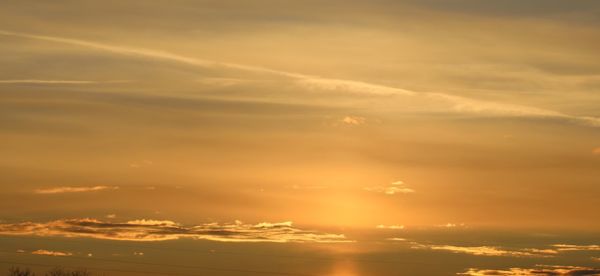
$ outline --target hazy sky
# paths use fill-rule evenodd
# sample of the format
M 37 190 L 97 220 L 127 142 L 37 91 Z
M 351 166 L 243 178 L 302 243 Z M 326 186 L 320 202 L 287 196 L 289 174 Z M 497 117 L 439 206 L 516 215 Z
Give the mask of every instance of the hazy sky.
M 23 250 L 24 237 L 71 238 L 120 242 L 202 240 L 219 243 L 260 241 L 311 244 L 328 252 L 396 252 L 394 248 L 360 243 L 364 236 L 375 244 L 410 240 L 409 251 L 447 251 L 482 256 L 537 257 L 575 251 L 600 251 L 600 247 L 566 248 L 559 246 L 599 246 L 600 221 L 600 1 L 518 0 L 301 1 L 281 0 L 221 1 L 63 1 L 4 1 L 0 6 L 0 232 L 11 251 Z M 467 230 L 538 232 L 565 231 L 569 240 L 537 241 L 529 247 L 510 248 L 515 236 L 505 239 L 488 233 L 470 241 Z M 475 267 L 468 261 L 443 272 L 482 275 L 490 265 Z M 597 254 L 550 265 L 592 267 Z M 525 276 L 543 262 L 533 261 L 514 268 Z M 356 275 L 386 275 L 395 270 L 370 268 Z M 431 240 L 446 228 L 458 229 L 445 241 Z M 481 243 L 486 234 L 498 239 L 499 247 Z M 332 268 L 315 266 L 315 273 L 323 275 Z M 567 268 L 540 267 L 549 273 Z M 465 244 L 451 245 L 454 240 L 466 239 Z M 384 236 L 378 230 L 398 232 Z

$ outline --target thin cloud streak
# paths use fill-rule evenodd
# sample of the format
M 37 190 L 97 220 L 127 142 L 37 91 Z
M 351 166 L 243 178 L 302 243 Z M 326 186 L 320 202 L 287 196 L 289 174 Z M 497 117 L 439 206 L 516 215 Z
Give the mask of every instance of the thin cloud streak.
M 600 251 L 600 245 L 581 245 L 561 244 L 556 244 L 552 245 L 556 250 L 561 251 Z
M 209 223 L 193 226 L 186 226 L 167 220 L 134 220 L 123 223 L 116 223 L 91 219 L 66 219 L 41 223 L 29 222 L 0 224 L 0 235 L 21 235 L 52 237 L 89 238 L 109 240 L 136 241 L 144 242 L 174 240 L 185 238 L 226 242 L 272 242 L 279 243 L 294 242 L 303 243 L 307 242 L 318 243 L 329 243 L 352 242 L 342 234 L 332 234 L 300 229 L 293 226 L 291 222 L 272 223 L 264 222 L 257 224 L 245 224 L 240 221 L 228 224 Z
M 441 93 L 418 92 L 392 87 L 357 81 L 326 78 L 254 66 L 232 63 L 226 63 L 189 57 L 169 52 L 148 49 L 117 46 L 76 39 L 38 35 L 0 30 L 1 35 L 48 41 L 84 47 L 127 55 L 140 56 L 177 62 L 200 67 L 221 67 L 269 74 L 296 79 L 298 84 L 304 87 L 323 90 L 338 90 L 352 93 L 385 96 L 420 96 L 430 100 L 441 101 L 451 105 L 449 111 L 461 113 L 500 116 L 532 117 L 539 118 L 551 118 L 571 121 L 594 127 L 600 127 L 600 118 L 587 116 L 576 116 L 566 114 L 556 111 L 526 106 L 498 103 L 473 99 Z
M 57 256 L 69 256 L 73 255 L 73 254 L 69 252 L 54 251 L 48 250 L 41 249 L 31 252 L 31 254 L 38 255 Z
M 57 187 L 40 189 L 36 189 L 33 193 L 40 194 L 53 194 L 72 193 L 91 192 L 105 190 L 115 190 L 120 188 L 116 186 L 101 186 L 79 187 L 72 187 L 64 186 L 62 187 Z
M 427 245 L 414 242 L 411 242 L 413 249 L 425 249 L 447 251 L 455 253 L 460 253 L 479 256 L 495 256 L 518 257 L 553 257 L 560 252 L 556 250 L 550 249 L 525 248 L 523 249 L 505 249 L 493 246 L 465 246 L 443 245 Z
M 101 82 L 95 81 L 73 80 L 47 80 L 27 79 L 23 79 L 19 80 L 0 80 L 0 84 L 96 84 Z

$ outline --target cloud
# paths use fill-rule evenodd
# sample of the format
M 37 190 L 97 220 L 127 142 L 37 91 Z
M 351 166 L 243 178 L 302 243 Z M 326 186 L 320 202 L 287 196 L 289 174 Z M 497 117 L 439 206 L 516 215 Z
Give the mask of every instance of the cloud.
M 538 249 L 534 248 L 516 249 L 505 249 L 493 246 L 465 246 L 443 245 L 427 245 L 413 242 L 411 248 L 416 249 L 424 249 L 448 251 L 455 253 L 461 253 L 479 256 L 497 256 L 520 257 L 551 257 L 559 252 L 552 249 Z
M 357 126 L 362 125 L 366 123 L 366 118 L 358 116 L 345 116 L 344 118 L 340 120 L 343 123 L 347 125 L 353 126 Z
M 21 80 L 0 80 L 0 84 L 93 84 L 100 83 L 96 81 L 92 81 L 70 80 L 45 80 L 27 79 L 23 79 Z
M 73 254 L 69 252 L 52 251 L 48 250 L 40 249 L 32 252 L 31 253 L 31 254 L 38 255 L 59 256 L 70 256 Z
M 552 118 L 575 122 L 589 126 L 600 127 L 600 118 L 587 116 L 574 116 L 551 110 L 519 105 L 498 103 L 489 101 L 477 100 L 443 93 L 419 92 L 393 87 L 357 81 L 326 78 L 321 77 L 241 64 L 220 62 L 189 57 L 169 52 L 140 48 L 124 47 L 76 39 L 5 31 L 0 30 L 0 35 L 17 37 L 40 40 L 73 45 L 125 55 L 132 55 L 181 63 L 206 68 L 222 67 L 258 73 L 265 73 L 293 79 L 298 85 L 311 89 L 349 93 L 383 96 L 414 96 L 426 100 L 445 103 L 445 108 L 425 111 L 447 111 L 480 115 L 528 117 L 541 118 Z
M 556 248 L 559 251 L 600 251 L 600 245 L 580 245 L 560 244 L 553 244 L 552 246 Z
M 113 219 L 117 217 L 117 215 L 115 214 L 108 214 L 104 217 L 111 219 Z
M 447 223 L 445 224 L 436 225 L 436 227 L 448 228 L 465 227 L 467 226 L 463 223 Z
M 404 238 L 399 238 L 395 237 L 393 238 L 389 238 L 386 240 L 393 241 L 401 241 L 403 242 L 408 240 Z
M 85 218 L 87 219 L 71 219 L 57 220 L 44 223 L 27 222 L 10 224 L 0 224 L 0 234 L 12 235 L 54 236 L 75 238 L 80 237 L 111 240 L 136 241 L 155 241 L 174 240 L 182 238 L 229 242 L 304 242 L 327 243 L 350 242 L 343 234 L 332 234 L 295 228 L 291 222 L 272 223 L 266 222 L 255 224 L 245 224 L 240 221 L 228 224 L 209 223 L 193 226 L 184 226 L 169 220 L 149 220 L 143 219 L 130 221 L 123 223 L 115 223 Z
M 600 155 L 600 147 L 596 147 L 598 148 L 594 148 L 592 151 L 592 154 L 595 155 Z
M 133 168 L 138 168 L 150 166 L 154 164 L 154 162 L 150 160 L 143 160 L 139 162 L 134 162 L 129 164 L 130 167 Z
M 419 94 L 416 92 L 402 89 L 356 81 L 335 79 L 310 77 L 308 76 L 303 76 L 297 83 L 302 86 L 312 89 L 343 92 L 348 93 L 386 96 L 397 95 L 413 96 Z
M 406 227 L 403 225 L 383 225 L 381 224 L 376 226 L 376 229 L 403 229 Z
M 469 268 L 465 273 L 457 273 L 457 275 L 472 276 L 498 275 L 515 276 L 554 276 L 561 275 L 565 276 L 586 275 L 600 275 L 600 269 L 586 267 L 572 266 L 558 266 L 540 265 L 536 265 L 535 268 L 510 268 L 505 270 L 491 269 L 485 269 Z
M 406 194 L 409 193 L 413 193 L 416 191 L 412 189 L 405 187 L 405 185 L 403 181 L 396 181 L 389 184 L 391 185 L 388 186 L 384 186 L 364 187 L 363 189 L 370 192 L 383 193 L 387 195 L 394 195 L 398 193 Z
M 89 192 L 105 190 L 115 190 L 119 188 L 120 187 L 114 186 L 97 186 L 81 187 L 77 187 L 61 186 L 63 187 L 59 187 L 40 189 L 36 189 L 34 192 L 37 194 L 49 194 L 70 193 L 74 193 Z
M 149 225 L 168 226 L 175 226 L 179 225 L 175 222 L 168 220 L 153 220 L 140 219 L 136 220 L 128 221 L 125 223 L 135 225 Z

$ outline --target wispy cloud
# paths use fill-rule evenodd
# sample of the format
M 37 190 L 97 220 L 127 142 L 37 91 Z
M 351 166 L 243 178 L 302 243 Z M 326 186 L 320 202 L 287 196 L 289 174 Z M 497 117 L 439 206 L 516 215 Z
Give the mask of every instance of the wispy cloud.
M 436 227 L 447 228 L 455 228 L 460 227 L 460 228 L 465 227 L 467 226 L 463 223 L 445 223 L 447 224 L 442 224 L 436 225 Z
M 581 245 L 561 244 L 553 244 L 552 246 L 555 248 L 559 251 L 600 251 L 600 245 Z
M 339 121 L 345 125 L 356 126 L 362 125 L 366 123 L 366 118 L 358 116 L 346 116 Z
M 120 188 L 116 186 L 96 186 L 78 187 L 66 186 L 62 186 L 60 187 L 46 188 L 40 189 L 36 189 L 34 192 L 38 194 L 50 194 L 71 193 L 92 192 L 96 191 L 107 190 L 115 190 Z
M 600 275 L 600 269 L 594 268 L 575 266 L 561 266 L 541 265 L 537 265 L 533 268 L 511 268 L 503 270 L 501 269 L 485 269 L 471 268 L 463 273 L 457 273 L 457 275 L 472 276 L 500 275 L 513 276 L 554 276 L 561 275 L 565 276 L 572 275 Z
M 376 229 L 403 229 L 406 227 L 403 225 L 387 225 L 379 224 L 381 225 L 376 225 Z
M 436 111 L 448 111 L 480 115 L 551 118 L 575 122 L 595 127 L 600 127 L 600 118 L 588 116 L 578 116 L 566 114 L 557 111 L 513 104 L 507 104 L 473 99 L 442 93 L 418 92 L 389 86 L 351 80 L 333 79 L 272 69 L 263 67 L 232 63 L 227 63 L 189 57 L 169 52 L 149 49 L 118 46 L 76 39 L 5 31 L 0 30 L 0 35 L 48 41 L 78 46 L 126 55 L 130 55 L 164 60 L 202 67 L 220 67 L 275 75 L 294 79 L 298 85 L 311 89 L 326 91 L 336 91 L 347 93 L 386 96 L 403 96 L 420 97 L 427 100 L 445 103 L 446 107 L 442 110 L 432 110 Z
M 209 223 L 193 226 L 184 226 L 169 220 L 134 220 L 122 223 L 115 223 L 91 219 L 66 219 L 41 223 L 29 222 L 0 224 L 0 234 L 11 235 L 55 236 L 68 237 L 80 237 L 111 240 L 138 241 L 156 241 L 173 240 L 185 238 L 229 242 L 304 242 L 327 243 L 352 242 L 342 234 L 333 234 L 301 229 L 294 227 L 292 222 L 247 224 L 238 221 L 229 224 Z
M 415 191 L 416 190 L 406 187 L 406 186 L 403 181 L 396 181 L 391 183 L 387 186 L 380 186 L 364 187 L 363 189 L 370 192 L 383 193 L 387 195 L 394 195 L 400 193 L 405 194 L 410 193 L 414 193 Z
M 439 250 L 480 256 L 498 256 L 521 257 L 553 257 L 553 255 L 558 254 L 558 251 L 551 249 L 523 248 L 525 249 L 506 249 L 494 246 L 465 246 L 443 245 L 429 245 L 412 242 L 411 248 L 416 249 L 422 249 Z
M 394 238 L 389 238 L 386 240 L 393 241 L 399 241 L 404 242 L 408 240 L 404 238 L 392 237 Z
M 18 80 L 0 80 L 0 84 L 93 84 L 100 83 L 96 81 L 74 80 L 47 80 L 27 79 L 22 79 Z
M 31 254 L 38 255 L 58 256 L 69 256 L 73 255 L 73 254 L 69 252 L 53 251 L 49 250 L 39 249 L 32 252 L 31 253 Z

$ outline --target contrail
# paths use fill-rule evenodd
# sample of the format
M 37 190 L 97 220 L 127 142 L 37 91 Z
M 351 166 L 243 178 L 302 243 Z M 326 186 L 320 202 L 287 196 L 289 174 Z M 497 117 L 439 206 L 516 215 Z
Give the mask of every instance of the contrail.
M 248 65 L 213 61 L 185 56 L 169 52 L 142 48 L 133 48 L 106 44 L 77 39 L 13 32 L 0 30 L 0 35 L 47 41 L 78 46 L 126 55 L 139 56 L 176 62 L 206 68 L 223 67 L 259 73 L 265 73 L 294 79 L 298 84 L 308 88 L 315 88 L 323 90 L 329 90 L 344 91 L 359 94 L 386 96 L 419 96 L 429 100 L 440 101 L 449 103 L 451 111 L 462 113 L 525 117 L 555 118 L 573 121 L 600 128 L 600 118 L 594 117 L 569 115 L 556 111 L 526 106 L 498 103 L 473 99 L 441 93 L 418 92 L 387 86 L 357 81 L 327 78 Z

